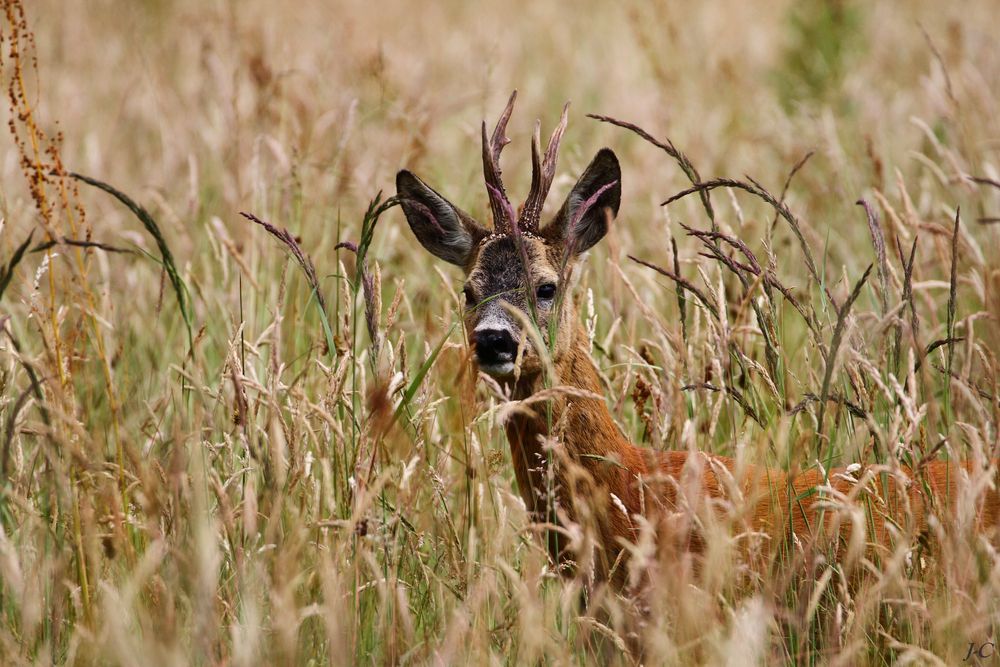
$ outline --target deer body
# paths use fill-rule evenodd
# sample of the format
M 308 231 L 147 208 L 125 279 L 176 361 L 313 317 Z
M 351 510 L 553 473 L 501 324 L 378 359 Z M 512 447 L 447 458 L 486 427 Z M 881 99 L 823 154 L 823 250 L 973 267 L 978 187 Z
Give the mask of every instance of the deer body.
M 733 458 L 682 451 L 656 451 L 632 445 L 617 428 L 604 401 L 592 398 L 556 400 L 550 416 L 513 415 L 506 426 L 518 485 L 525 503 L 539 521 L 545 520 L 544 500 L 553 486 L 569 520 L 577 521 L 576 511 L 583 505 L 596 520 L 604 554 L 596 566 L 598 574 L 608 574 L 608 567 L 615 565 L 624 546 L 638 542 L 638 526 L 632 517 L 642 516 L 657 526 L 661 552 L 697 552 L 701 545 L 700 534 L 689 518 L 692 495 L 705 502 L 738 503 L 736 524 L 767 537 L 766 555 L 789 539 L 810 545 L 838 544 L 846 549 L 859 526 L 819 502 L 828 496 L 815 490 L 829 485 L 842 497 L 851 496 L 864 473 L 837 467 L 826 475 L 814 468 L 793 476 L 781 470 L 752 465 L 739 469 Z M 881 486 L 877 483 L 866 485 L 870 510 L 857 537 L 871 547 L 887 547 L 893 538 L 890 523 L 917 536 L 928 529 L 928 515 L 937 511 L 941 516 L 953 512 L 973 464 L 932 460 L 918 474 L 903 466 L 901 476 Z M 599 395 L 603 390 L 587 350 L 586 335 L 578 326 L 569 356 L 556 368 L 560 385 Z M 551 485 L 541 472 L 548 457 L 541 444 L 549 436 L 547 424 L 558 424 L 569 413 L 558 442 L 567 460 L 561 469 L 585 471 L 590 483 L 587 489 L 568 499 L 566 490 L 575 486 L 557 472 Z M 977 500 L 975 526 L 985 532 L 1000 525 L 1000 494 L 990 489 Z M 527 397 L 542 389 L 529 381 L 518 384 L 516 396 Z M 562 541 L 550 541 L 553 559 L 565 558 Z M 686 486 L 687 496 L 679 502 L 678 491 Z M 906 516 L 913 517 L 916 525 L 906 526 Z M 858 498 L 859 509 L 866 499 Z
M 576 258 L 604 236 L 620 205 L 621 175 L 616 156 L 608 148 L 600 151 L 580 177 L 557 214 L 541 228 L 541 209 L 555 172 L 556 151 L 566 124 L 566 110 L 543 155 L 537 125 L 534 137 L 532 188 L 518 214 L 511 206 L 500 178 L 499 153 L 507 142 L 504 130 L 515 100 L 513 95 L 491 136 L 482 130 L 484 173 L 495 227 L 491 233 L 407 170 L 397 174 L 397 192 L 409 225 L 426 250 L 465 270 L 465 326 L 480 370 L 510 388 L 513 399 L 546 398 L 511 416 L 505 425 L 518 487 L 526 506 L 538 522 L 591 525 L 600 556 L 591 563 L 598 579 L 621 578 L 620 562 L 626 545 L 637 543 L 643 524 L 655 530 L 657 549 L 662 558 L 677 552 L 697 553 L 704 544 L 700 526 L 707 516 L 726 514 L 748 534 L 764 534 L 768 552 L 784 543 L 844 545 L 855 555 L 864 543 L 888 545 L 896 525 L 915 534 L 926 529 L 928 512 L 953 509 L 974 466 L 932 460 L 917 473 L 904 468 L 874 481 L 862 471 L 832 470 L 826 476 L 814 469 L 795 475 L 761 466 L 739 465 L 732 459 L 685 451 L 659 452 L 632 446 L 616 426 L 602 396 L 603 392 L 571 295 Z M 976 526 L 993 530 L 1000 514 L 1000 500 L 993 488 L 975 496 Z M 555 531 L 559 538 L 548 542 L 554 559 L 579 557 L 567 552 L 566 534 Z M 871 508 L 860 522 L 851 504 Z M 537 338 L 528 338 L 524 327 L 534 325 Z M 530 340 L 542 340 L 542 351 Z

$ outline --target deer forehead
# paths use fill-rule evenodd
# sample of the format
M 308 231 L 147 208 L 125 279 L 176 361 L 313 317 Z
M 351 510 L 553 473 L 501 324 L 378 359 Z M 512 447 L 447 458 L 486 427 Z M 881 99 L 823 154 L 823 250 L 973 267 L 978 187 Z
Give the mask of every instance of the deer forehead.
M 482 243 L 468 276 L 468 281 L 481 295 L 490 295 L 516 289 L 524 285 L 523 261 L 514 239 L 509 236 L 491 236 Z M 522 239 L 533 283 L 556 282 L 558 275 L 552 250 L 540 237 L 524 235 Z

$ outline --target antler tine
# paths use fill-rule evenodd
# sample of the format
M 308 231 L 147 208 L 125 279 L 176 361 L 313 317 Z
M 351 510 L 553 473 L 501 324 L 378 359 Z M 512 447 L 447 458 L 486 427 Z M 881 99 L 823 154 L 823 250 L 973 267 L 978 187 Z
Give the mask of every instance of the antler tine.
M 482 124 L 483 163 L 484 175 L 494 221 L 494 228 L 497 233 L 508 233 L 512 228 L 514 221 L 509 213 L 512 209 L 501 179 L 501 170 L 499 164 L 499 156 L 504 146 L 511 142 L 506 136 L 506 127 L 513 110 L 514 103 L 517 96 L 517 90 L 513 90 L 505 109 L 498 120 L 491 137 L 487 136 L 486 122 Z
M 510 143 L 511 140 L 505 136 L 507 124 L 512 114 L 514 104 L 517 97 L 517 89 L 512 92 L 504 111 L 499 118 L 493 132 L 491 139 L 491 146 L 497 157 L 504 146 Z
M 532 208 L 536 194 L 542 189 L 543 169 L 544 164 L 542 155 L 540 134 L 541 128 L 541 120 L 536 118 L 532 139 L 532 177 L 530 189 L 520 216 L 520 225 L 525 226 L 525 231 L 532 232 L 537 231 L 537 219 L 535 225 L 531 226 L 531 220 L 528 213 Z
M 550 137 L 544 156 L 541 155 L 540 136 L 540 122 L 536 122 L 535 130 L 532 143 L 532 166 L 533 170 L 531 188 L 525 202 L 520 218 L 519 225 L 522 230 L 530 233 L 538 231 L 542 209 L 549 190 L 554 179 L 556 169 L 558 149 L 563 135 L 567 126 L 569 102 L 567 102 L 563 109 L 560 121 Z

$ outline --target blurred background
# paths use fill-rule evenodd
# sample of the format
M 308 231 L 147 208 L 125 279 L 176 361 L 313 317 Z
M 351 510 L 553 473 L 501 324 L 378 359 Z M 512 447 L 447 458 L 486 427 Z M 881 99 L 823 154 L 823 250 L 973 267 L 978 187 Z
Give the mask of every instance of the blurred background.
M 581 281 L 581 303 L 614 418 L 633 442 L 661 449 L 701 449 L 787 469 L 814 466 L 815 406 L 837 313 L 805 268 L 798 242 L 769 206 L 746 194 L 712 193 L 720 229 L 744 240 L 818 316 L 815 337 L 785 302 L 778 304 L 780 371 L 770 378 L 750 298 L 678 225 L 709 226 L 697 196 L 663 207 L 659 203 L 691 184 L 673 160 L 632 133 L 585 117 L 594 112 L 633 122 L 685 152 L 704 178 L 750 176 L 788 201 L 832 295 L 841 301 L 877 254 L 858 198 L 871 202 L 887 241 L 888 273 L 868 283 L 852 315 L 832 387 L 870 412 L 866 422 L 831 406 L 829 441 L 841 463 L 876 459 L 873 442 L 890 442 L 916 457 L 944 452 L 986 460 L 995 442 L 1000 275 L 996 268 L 1000 190 L 967 178 L 1000 179 L 1000 14 L 996 0 L 623 2 L 470 2 L 195 0 L 33 0 L 24 7 L 37 58 L 24 71 L 25 103 L 8 116 L 22 142 L 0 141 L 0 246 L 6 259 L 39 226 L 134 250 L 131 254 L 54 249 L 26 254 L 4 296 L 5 325 L 20 346 L 3 344 L 6 489 L 0 538 L 0 656 L 28 662 L 283 664 L 327 661 L 493 663 L 608 657 L 591 643 L 630 632 L 617 615 L 604 626 L 577 611 L 581 585 L 554 577 L 516 492 L 499 415 L 504 398 L 474 385 L 460 328 L 460 274 L 424 253 L 395 209 L 379 219 L 367 257 L 373 294 L 362 294 L 354 254 L 335 245 L 360 239 L 364 213 L 377 193 L 393 195 L 396 170 L 408 167 L 472 215 L 489 222 L 481 169 L 480 123 L 493 125 L 512 89 L 520 91 L 501 164 L 515 205 L 530 182 L 530 135 L 536 118 L 547 137 L 567 99 L 572 104 L 548 211 L 554 211 L 598 148 L 610 146 L 623 164 L 623 205 L 610 235 L 592 251 Z M 896 573 L 856 595 L 837 576 L 812 589 L 826 563 L 778 571 L 750 598 L 739 593 L 744 570 L 726 559 L 706 579 L 670 576 L 648 655 L 662 662 L 790 661 L 927 659 L 923 646 L 957 663 L 971 640 L 988 640 L 997 610 L 996 564 L 970 541 L 931 584 Z M 26 111 L 59 148 L 63 167 L 114 185 L 156 218 L 188 295 L 190 341 L 153 236 L 113 197 L 84 185 L 47 214 L 34 205 Z M 628 253 L 669 268 L 675 240 L 680 271 L 725 306 L 721 325 L 689 298 L 682 332 L 675 284 L 627 260 Z M 276 240 L 238 214 L 242 210 L 289 229 L 313 260 L 329 306 L 321 318 L 299 269 Z M 913 407 L 889 391 L 930 344 L 961 333 L 924 365 Z M 5 87 L 18 82 L 9 38 L 2 44 Z M 697 387 L 710 381 L 740 388 L 747 403 Z M 897 258 L 920 239 L 910 278 Z M 406 415 L 385 433 L 387 405 Z M 35 396 L 26 368 L 35 368 L 45 388 Z M 904 317 L 905 282 L 913 286 L 912 315 Z M 811 151 L 813 155 L 788 186 L 789 173 Z M 950 299 L 952 256 L 960 258 Z
M 503 164 L 513 195 L 522 197 L 530 176 L 530 132 L 537 117 L 547 134 L 566 99 L 573 102 L 554 203 L 599 147 L 611 145 L 624 161 L 623 223 L 653 247 L 662 242 L 658 202 L 687 184 L 656 150 L 621 131 L 584 117 L 597 112 L 637 123 L 659 138 L 669 136 L 706 177 L 750 175 L 777 191 L 791 166 L 809 149 L 818 152 L 792 197 L 826 203 L 821 216 L 804 210 L 820 237 L 864 233 L 852 204 L 868 188 L 893 182 L 896 169 L 928 171 L 914 154 L 940 140 L 961 148 L 970 160 L 995 159 L 997 128 L 992 80 L 1000 58 L 992 31 L 997 7 L 991 2 L 938 3 L 844 2 L 579 3 L 561 8 L 555 3 L 436 3 L 298 2 L 292 8 L 265 2 L 40 2 L 30 7 L 38 34 L 40 116 L 50 128 L 57 121 L 65 136 L 64 160 L 68 167 L 111 183 L 165 211 L 177 243 L 195 245 L 210 216 L 217 215 L 232 232 L 247 230 L 234 212 L 248 207 L 269 212 L 278 222 L 302 215 L 301 235 L 322 252 L 332 248 L 331 220 L 337 211 L 352 220 L 378 189 L 391 192 L 397 168 L 412 168 L 472 213 L 485 212 L 479 153 L 479 124 L 484 117 L 492 125 L 512 88 L 521 92 Z M 414 247 L 399 224 L 391 224 L 376 239 L 380 259 L 394 261 Z M 8 150 L 3 181 L 16 186 L 16 162 Z M 103 225 L 122 224 L 110 205 Z

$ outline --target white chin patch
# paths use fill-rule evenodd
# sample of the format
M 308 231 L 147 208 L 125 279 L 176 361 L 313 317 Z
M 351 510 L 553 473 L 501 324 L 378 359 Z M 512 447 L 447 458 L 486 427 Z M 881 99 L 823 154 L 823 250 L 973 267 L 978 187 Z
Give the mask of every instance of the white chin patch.
M 494 377 L 503 377 L 511 375 L 514 369 L 514 363 L 510 361 L 505 361 L 494 364 L 487 364 L 479 363 L 479 369 L 483 372 Z

